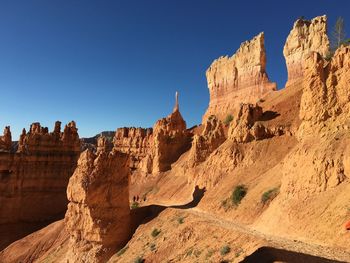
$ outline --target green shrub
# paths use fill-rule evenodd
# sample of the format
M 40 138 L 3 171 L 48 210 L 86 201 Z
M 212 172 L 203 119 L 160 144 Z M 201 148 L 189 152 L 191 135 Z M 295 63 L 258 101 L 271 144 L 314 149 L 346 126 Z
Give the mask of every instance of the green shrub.
M 183 224 L 184 222 L 184 217 L 179 217 L 178 219 L 177 217 L 177 221 L 179 224 Z
M 225 119 L 224 122 L 224 123 L 226 126 L 230 124 L 230 123 L 233 119 L 233 116 L 230 114 L 228 114 Z
M 161 230 L 160 230 L 156 228 L 152 230 L 154 231 L 151 232 L 152 237 L 157 237 L 161 232 Z
M 134 263 L 143 263 L 145 261 L 142 257 L 138 256 L 140 257 L 135 258 Z
M 216 117 L 215 115 L 211 115 L 207 118 L 210 120 Z
M 215 251 L 213 249 L 209 249 L 207 253 L 205 258 L 208 259 L 213 255 Z
M 265 204 L 267 202 L 274 199 L 278 194 L 279 192 L 279 188 L 272 188 L 274 189 L 270 189 L 262 194 L 261 198 L 261 202 Z
M 227 245 L 226 245 L 222 247 L 220 251 L 220 254 L 223 256 L 227 254 L 231 251 L 230 247 Z
M 152 251 L 156 250 L 156 244 L 152 243 L 151 245 L 150 243 L 150 250 Z
M 131 209 L 135 209 L 139 207 L 139 203 L 137 202 L 133 202 L 131 205 Z
M 235 206 L 239 205 L 241 201 L 245 196 L 247 194 L 247 190 L 246 186 L 242 185 L 237 185 L 239 186 L 236 186 L 232 193 L 231 198 L 232 204 L 236 205 Z
M 121 249 L 117 252 L 117 256 L 120 256 L 124 254 L 128 248 L 128 246 L 125 246 L 125 247 Z
M 334 54 L 334 52 L 331 51 L 327 52 L 327 53 L 324 58 L 326 61 L 330 61 L 332 58 Z

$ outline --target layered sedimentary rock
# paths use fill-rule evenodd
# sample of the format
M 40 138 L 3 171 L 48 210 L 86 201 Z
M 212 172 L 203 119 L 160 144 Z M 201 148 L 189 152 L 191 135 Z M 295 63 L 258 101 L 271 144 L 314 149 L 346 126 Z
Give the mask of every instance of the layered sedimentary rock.
M 204 161 L 207 157 L 225 141 L 225 134 L 222 122 L 213 116 L 206 120 L 203 131 L 200 135 L 195 135 L 193 138 L 190 154 L 193 164 L 197 164 Z
M 129 128 L 123 127 L 125 128 L 118 128 L 116 131 L 114 139 L 113 138 L 114 144 L 114 149 L 119 151 L 125 153 L 129 154 L 130 158 L 130 167 L 133 169 L 137 169 L 141 160 L 145 157 L 150 149 L 151 140 L 152 136 L 152 128 L 145 129 L 141 128 L 135 128 L 133 127 Z
M 157 121 L 153 128 L 153 133 L 151 141 L 149 153 L 147 155 L 140 164 L 141 171 L 148 173 L 155 173 L 163 172 L 170 169 L 172 164 L 186 151 L 191 147 L 191 138 L 192 134 L 186 129 L 186 124 L 179 110 L 178 100 L 178 96 L 176 93 L 176 103 L 173 112 L 165 118 L 163 118 Z
M 244 42 L 232 57 L 221 57 L 213 62 L 207 71 L 206 74 L 210 96 L 209 106 L 203 118 L 203 124 L 208 117 L 214 114 L 220 120 L 224 120 L 227 115 L 235 115 L 239 107 L 240 103 L 255 103 L 264 95 L 276 89 L 276 84 L 269 81 L 266 71 L 266 56 L 264 44 L 264 34 L 261 33 L 249 41 Z
M 303 62 L 310 52 L 318 52 L 321 56 L 326 57 L 329 53 L 329 46 L 330 48 L 329 40 L 327 34 L 327 16 L 320 16 L 311 20 L 299 19 L 295 22 L 292 30 L 287 38 L 284 48 L 283 53 L 286 60 L 287 69 L 288 73 L 288 81 L 286 85 L 287 86 L 293 85 L 295 82 L 302 81 L 303 75 Z
M 349 88 L 350 80 L 350 48 L 343 46 L 336 51 L 332 59 L 328 62 L 318 53 L 314 52 L 305 58 L 304 67 L 303 92 L 301 102 L 300 117 L 302 123 L 299 129 L 299 138 L 302 139 L 308 136 L 314 136 L 319 133 L 329 133 L 349 129 L 349 124 L 348 119 L 350 116 L 350 92 Z
M 22 222 L 34 222 L 51 220 L 64 215 L 68 201 L 65 193 L 69 178 L 73 174 L 80 151 L 80 142 L 76 127 L 74 122 L 69 123 L 65 128 L 63 132 L 60 131 L 60 122 L 57 121 L 53 132 L 48 132 L 47 128 L 41 127 L 39 123 L 33 123 L 28 134 L 24 129 L 19 140 L 17 152 L 8 151 L 11 137 L 9 128 L 5 128 L 5 134 L 2 138 L 6 137 L 7 152 L 0 152 L 0 224 Z
M 129 171 L 128 158 L 126 154 L 116 151 L 107 152 L 107 145 L 104 144 L 106 140 L 103 137 L 99 139 L 99 151 L 95 154 L 89 150 L 84 151 L 79 158 L 78 165 L 73 175 L 70 179 L 67 191 L 68 198 L 70 202 L 68 208 L 65 218 L 66 229 L 70 236 L 70 248 L 67 254 L 67 262 L 106 262 L 110 256 L 123 246 L 124 246 L 130 235 L 129 183 Z
M 290 157 L 293 162 L 286 162 L 284 169 L 285 181 L 282 188 L 284 192 L 291 196 L 296 193 L 301 194 L 312 194 L 316 192 L 322 192 L 332 188 L 336 187 L 343 182 L 350 176 L 349 141 L 348 137 L 350 126 L 349 118 L 350 116 L 350 93 L 349 89 L 350 79 L 350 48 L 343 46 L 336 51 L 333 57 L 330 61 L 326 61 L 319 53 L 312 52 L 305 58 L 303 70 L 303 94 L 301 100 L 300 115 L 301 123 L 297 135 L 300 145 Z M 294 177 L 288 176 L 293 171 Z

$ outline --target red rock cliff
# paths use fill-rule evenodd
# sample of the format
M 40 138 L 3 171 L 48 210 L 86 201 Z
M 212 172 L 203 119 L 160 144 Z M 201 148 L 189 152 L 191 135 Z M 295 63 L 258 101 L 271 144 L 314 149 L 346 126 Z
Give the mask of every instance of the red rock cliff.
M 290 86 L 299 81 L 300 82 L 302 81 L 303 73 L 303 63 L 308 55 L 312 52 L 318 52 L 321 56 L 326 57 L 329 52 L 329 40 L 327 34 L 327 16 L 320 16 L 310 20 L 298 19 L 294 24 L 293 28 L 287 38 L 284 48 L 283 52 L 286 62 L 288 73 L 288 81 L 286 86 Z
M 73 174 L 80 151 L 80 141 L 74 121 L 65 126 L 64 132 L 60 132 L 60 122 L 56 122 L 54 131 L 50 133 L 47 128 L 41 127 L 39 123 L 33 123 L 28 134 L 24 129 L 20 137 L 17 152 L 0 152 L 0 224 L 22 222 L 33 222 L 51 220 L 63 215 L 65 211 L 68 202 L 65 193 L 69 178 Z M 10 129 L 7 127 L 1 141 L 5 141 L 7 151 L 11 143 Z
M 264 95 L 276 89 L 276 84 L 269 81 L 266 71 L 266 56 L 264 44 L 264 34 L 261 33 L 249 41 L 244 42 L 232 57 L 221 57 L 213 62 L 207 71 L 206 74 L 210 96 L 209 106 L 203 118 L 203 123 L 209 116 L 214 115 L 220 120 L 224 120 L 226 116 L 230 114 L 234 115 L 237 111 L 240 103 L 255 103 Z

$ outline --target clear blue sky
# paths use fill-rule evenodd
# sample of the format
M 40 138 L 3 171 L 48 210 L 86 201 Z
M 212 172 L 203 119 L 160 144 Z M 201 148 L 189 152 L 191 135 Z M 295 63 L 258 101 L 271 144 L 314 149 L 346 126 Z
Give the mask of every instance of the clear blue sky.
M 92 136 L 104 130 L 113 130 L 121 126 L 152 126 L 156 120 L 172 111 L 175 90 L 180 91 L 180 108 L 189 126 L 199 123 L 208 105 L 209 95 L 204 72 L 214 59 L 222 55 L 232 55 L 242 42 L 264 30 L 267 53 L 267 67 L 270 79 L 277 82 L 279 87 L 283 86 L 286 80 L 285 62 L 282 53 L 284 42 L 296 18 L 303 16 L 307 18 L 327 14 L 331 26 L 338 16 L 343 16 L 350 34 L 350 0 L 257 1 L 225 0 L 145 0 L 105 1 L 43 0 L 0 0 L 0 126 L 11 125 L 14 140 L 18 139 L 20 130 L 36 120 L 52 129 L 56 119 L 65 123 L 71 120 L 76 120 L 81 137 Z

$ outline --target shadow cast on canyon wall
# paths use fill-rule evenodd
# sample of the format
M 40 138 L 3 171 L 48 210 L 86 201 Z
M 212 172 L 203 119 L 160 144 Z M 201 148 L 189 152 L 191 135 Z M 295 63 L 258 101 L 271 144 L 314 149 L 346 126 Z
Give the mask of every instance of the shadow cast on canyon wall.
M 341 261 L 332 260 L 320 257 L 302 253 L 269 247 L 261 247 L 253 253 L 240 262 L 243 263 L 257 263 L 255 262 L 264 263 L 280 262 L 293 263 L 341 263 Z
M 274 119 L 279 116 L 281 115 L 277 112 L 273 111 L 265 111 L 261 117 L 260 116 L 259 121 L 268 121 Z
M 205 188 L 201 189 L 197 186 L 196 186 L 192 196 L 193 197 L 191 202 L 183 205 L 166 206 L 156 205 L 145 206 L 131 210 L 132 235 L 136 230 L 140 224 L 144 224 L 154 219 L 155 218 L 163 211 L 167 208 L 186 209 L 196 207 L 203 197 L 206 190 Z

